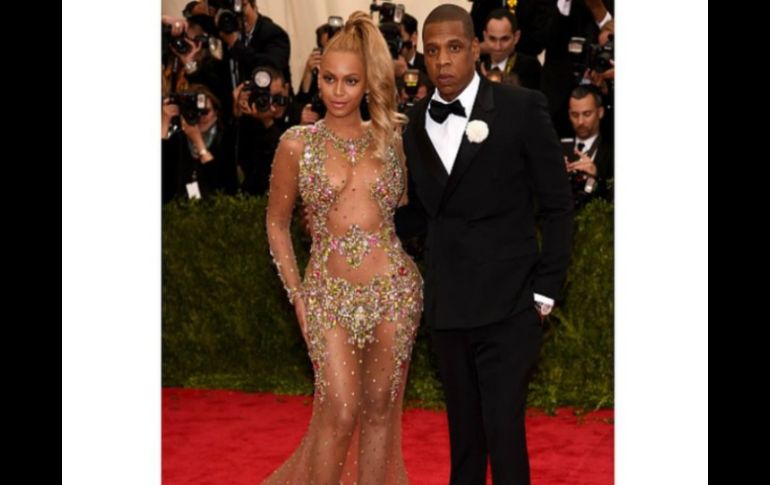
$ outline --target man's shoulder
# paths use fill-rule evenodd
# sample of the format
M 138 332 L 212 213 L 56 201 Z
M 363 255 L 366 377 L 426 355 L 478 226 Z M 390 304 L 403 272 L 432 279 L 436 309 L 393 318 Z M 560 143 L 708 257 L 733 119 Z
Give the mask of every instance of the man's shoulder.
M 537 65 L 536 67 L 540 67 L 540 63 L 536 57 L 525 53 L 517 52 L 517 63 L 521 63 L 521 65 L 529 67 Z
M 261 25 L 261 32 L 265 35 L 279 35 L 288 37 L 287 33 L 281 26 L 276 23 L 269 17 L 260 14 L 258 21 Z
M 506 84 L 489 82 L 494 98 L 494 104 L 497 109 L 504 105 L 507 110 L 513 107 L 522 110 L 541 99 L 545 100 L 544 96 L 540 91 L 527 88 L 520 86 L 513 86 Z

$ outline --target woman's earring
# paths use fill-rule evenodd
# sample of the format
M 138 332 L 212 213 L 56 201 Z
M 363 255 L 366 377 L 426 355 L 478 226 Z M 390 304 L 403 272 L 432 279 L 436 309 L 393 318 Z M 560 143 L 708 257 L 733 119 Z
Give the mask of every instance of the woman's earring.
M 368 90 L 365 94 L 365 100 L 368 104 L 369 102 L 369 94 Z

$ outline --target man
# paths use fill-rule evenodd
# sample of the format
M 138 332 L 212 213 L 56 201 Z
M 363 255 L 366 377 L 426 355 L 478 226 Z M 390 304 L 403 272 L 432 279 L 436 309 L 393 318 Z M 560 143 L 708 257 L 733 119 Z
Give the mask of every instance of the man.
M 230 65 L 231 75 L 234 79 L 232 83 L 233 88 L 245 80 L 256 66 L 269 66 L 280 70 L 287 81 L 291 84 L 291 79 L 289 67 L 290 49 L 290 40 L 287 33 L 269 18 L 260 14 L 255 0 L 245 0 L 242 4 L 244 31 L 244 36 L 238 31 L 230 33 L 220 32 L 220 36 L 227 47 L 226 58 Z M 237 64 L 237 71 L 233 68 Z
M 600 126 L 605 114 L 601 97 L 595 89 L 584 86 L 579 86 L 572 91 L 569 101 L 569 118 L 575 133 L 575 137 L 562 139 L 566 168 L 570 175 L 576 206 L 581 206 L 594 196 L 611 197 L 608 187 L 607 181 L 613 177 L 614 167 L 614 157 L 612 145 L 600 134 Z
M 473 3 L 471 9 L 471 15 L 473 19 L 476 36 L 482 43 L 481 47 L 482 53 L 486 53 L 483 33 L 489 13 L 495 9 L 503 7 L 515 14 L 521 35 L 516 47 L 516 51 L 535 57 L 539 56 L 543 50 L 550 31 L 551 26 L 556 9 L 556 0 L 471 0 Z
M 281 135 L 290 127 L 299 123 L 301 106 L 295 104 L 290 96 L 290 87 L 282 72 L 271 67 L 268 66 L 256 69 L 268 72 L 271 78 L 268 98 L 263 101 L 267 103 L 261 111 L 257 105 L 248 103 L 250 92 L 243 90 L 243 83 L 237 87 L 233 95 L 236 100 L 236 116 L 240 117 L 242 134 L 246 134 L 239 146 L 238 165 L 243 177 L 241 188 L 245 193 L 262 196 L 267 193 L 271 166 Z
M 516 52 L 516 47 L 519 41 L 521 33 L 519 29 L 516 16 L 507 9 L 500 8 L 492 11 L 488 16 L 484 32 L 485 41 L 489 49 L 489 55 L 483 65 L 489 69 L 498 68 L 503 75 L 515 73 L 519 80 L 519 85 L 532 89 L 539 89 L 540 85 L 541 65 L 535 57 L 522 53 Z
M 417 51 L 418 35 L 418 22 L 416 18 L 406 13 L 404 13 L 400 26 L 403 45 L 401 53 L 405 60 L 409 69 L 417 69 L 427 74 L 425 66 L 424 55 Z
M 572 199 L 560 146 L 548 116 L 544 97 L 536 91 L 493 84 L 477 75 L 474 67 L 479 55 L 479 42 L 474 37 L 472 20 L 466 11 L 454 5 L 440 5 L 429 14 L 423 27 L 426 67 L 437 92 L 416 104 L 404 137 L 409 175 L 409 204 L 398 213 L 399 235 L 408 240 L 408 231 L 426 230 L 425 321 L 429 326 L 446 397 L 451 445 L 451 485 L 484 485 L 488 457 L 495 484 L 529 484 L 529 470 L 524 424 L 528 377 L 538 355 L 542 336 L 541 319 L 548 314 L 562 287 L 568 264 L 572 230 Z M 542 251 L 535 236 L 535 199 L 543 225 Z
M 569 96 L 573 88 L 580 83 L 584 73 L 584 55 L 588 45 L 597 43 L 599 33 L 612 19 L 614 0 L 589 0 L 573 1 L 559 0 L 557 4 L 557 10 L 554 16 L 545 49 L 546 53 L 541 78 L 541 90 L 546 95 L 551 116 L 558 134 L 563 137 L 568 137 L 572 130 L 567 114 Z

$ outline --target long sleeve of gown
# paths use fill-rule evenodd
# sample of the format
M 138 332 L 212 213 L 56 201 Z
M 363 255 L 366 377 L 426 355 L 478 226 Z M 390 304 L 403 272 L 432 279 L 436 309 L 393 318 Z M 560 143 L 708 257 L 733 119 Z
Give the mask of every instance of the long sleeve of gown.
M 273 161 L 266 214 L 266 224 L 269 247 L 273 261 L 277 268 L 279 276 L 292 304 L 301 287 L 301 278 L 291 239 L 290 227 L 298 189 L 299 158 L 302 152 L 302 141 L 296 137 L 294 130 L 289 130 L 281 139 Z

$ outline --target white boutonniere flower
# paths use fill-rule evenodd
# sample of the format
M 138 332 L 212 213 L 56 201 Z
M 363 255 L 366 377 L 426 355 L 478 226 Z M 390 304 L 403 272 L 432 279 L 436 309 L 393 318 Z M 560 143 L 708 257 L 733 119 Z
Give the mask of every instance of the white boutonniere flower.
M 484 121 L 480 120 L 473 120 L 468 123 L 465 133 L 471 143 L 481 143 L 488 137 L 489 131 L 488 125 Z

